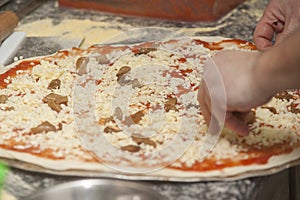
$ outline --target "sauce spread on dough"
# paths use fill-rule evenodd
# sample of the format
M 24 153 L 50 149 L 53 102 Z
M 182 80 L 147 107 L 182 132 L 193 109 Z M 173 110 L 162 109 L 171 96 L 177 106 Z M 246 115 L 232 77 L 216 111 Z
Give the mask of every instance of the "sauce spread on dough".
M 205 48 L 207 48 L 211 50 L 221 50 L 225 48 L 226 46 L 230 46 L 235 45 L 240 49 L 256 50 L 257 49 L 255 45 L 249 42 L 237 39 L 232 39 L 224 40 L 217 42 L 208 42 L 197 39 L 195 39 L 194 42 L 198 45 L 202 44 Z
M 27 153 L 43 158 L 45 158 L 53 160 L 62 160 L 66 159 L 66 156 L 64 155 L 56 155 L 56 151 L 53 149 L 49 148 L 41 149 L 38 144 L 38 146 L 33 146 L 25 143 L 21 141 L 17 141 L 13 138 L 9 138 L 11 139 L 7 140 L 2 144 L 0 144 L 0 148 L 17 152 L 23 153 Z M 90 162 L 99 162 L 99 160 L 93 157 L 89 158 L 91 159 L 82 158 L 83 161 Z M 83 149 L 82 149 L 82 151 L 87 151 Z
M 21 71 L 26 71 L 30 70 L 35 66 L 40 64 L 40 61 L 36 60 L 29 60 L 27 61 L 23 61 L 17 65 L 13 68 L 9 69 L 9 70 L 2 74 L 0 74 L 0 89 L 2 88 L 6 88 L 8 84 L 9 83 L 5 81 L 8 80 L 9 76 L 10 78 L 14 78 L 17 74 L 17 72 L 23 70 Z
M 187 166 L 183 163 L 181 167 L 173 167 L 169 166 L 170 168 L 188 171 L 201 171 L 220 170 L 227 167 L 246 166 L 256 164 L 267 164 L 270 158 L 273 156 L 289 153 L 296 147 L 300 146 L 300 143 L 292 146 L 288 143 L 281 144 L 262 149 L 254 149 L 249 148 L 249 150 L 245 152 L 241 152 L 236 159 L 224 159 L 218 160 L 212 157 L 201 162 L 197 161 L 191 166 Z M 0 145 L 1 148 L 23 153 L 29 153 L 33 155 L 55 160 L 65 159 L 65 156 L 55 156 L 55 151 L 52 149 L 40 149 L 39 146 L 34 147 L 28 144 L 18 142 L 12 137 Z M 235 39 L 229 40 L 225 40 L 218 42 L 208 42 L 196 39 L 192 41 L 197 45 L 201 45 L 211 50 L 221 50 L 228 46 L 236 45 L 238 48 L 243 49 L 254 50 L 257 48 L 251 43 L 246 41 Z M 12 68 L 0 75 L 0 88 L 6 88 L 9 83 L 9 78 L 15 78 L 20 72 L 17 71 L 30 71 L 35 66 L 40 64 L 40 61 L 36 60 L 29 60 L 18 63 L 14 68 Z M 134 48 L 132 52 L 141 54 L 156 50 L 149 48 L 155 46 L 155 44 L 150 42 Z M 128 47 L 107 47 L 99 48 L 93 47 L 89 50 L 93 51 L 97 51 L 101 53 L 109 53 L 115 50 L 123 50 Z M 193 71 L 192 69 L 188 69 L 184 70 L 180 70 L 180 74 L 176 73 L 176 77 L 185 76 Z M 52 57 L 57 59 L 69 55 L 69 51 L 60 51 L 57 55 Z M 183 63 L 187 62 L 186 58 L 181 58 L 177 61 Z M 151 106 L 150 103 L 144 105 L 148 110 Z M 185 93 L 184 88 L 178 88 L 181 93 Z M 190 87 L 195 87 L 194 90 L 199 89 L 194 83 Z M 95 158 L 88 161 L 96 162 L 100 162 Z M 78 49 L 73 49 L 77 53 L 81 51 Z M 102 80 L 97 80 L 96 83 L 100 84 Z M 178 69 L 178 66 L 174 66 L 175 69 Z M 172 97 L 177 95 L 167 96 Z M 20 148 L 21 145 L 25 148 Z M 143 51 L 140 50 L 144 47 Z M 86 151 L 83 148 L 82 151 Z
M 171 167 L 169 168 L 177 169 L 185 171 L 201 171 L 220 170 L 226 168 L 232 167 L 243 166 L 256 165 L 267 164 L 269 160 L 272 156 L 276 156 L 289 153 L 292 152 L 293 148 L 295 148 L 295 146 L 300 146 L 300 143 L 294 146 L 290 146 L 289 142 L 288 143 L 280 144 L 270 147 L 262 149 L 252 149 L 246 152 L 240 152 L 240 154 L 235 158 L 237 159 L 226 159 L 218 160 L 211 158 L 213 159 L 205 159 L 204 161 L 200 162 L 196 161 L 192 166 L 187 166 L 183 164 L 182 163 L 182 167 Z

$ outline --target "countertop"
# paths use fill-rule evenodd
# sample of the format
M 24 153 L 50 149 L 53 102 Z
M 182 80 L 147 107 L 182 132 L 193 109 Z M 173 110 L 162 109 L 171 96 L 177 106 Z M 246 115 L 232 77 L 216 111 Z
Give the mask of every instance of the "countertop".
M 96 12 L 63 8 L 59 7 L 56 1 L 49 1 L 21 20 L 20 26 L 39 20 L 51 19 L 53 24 L 58 24 L 67 19 L 86 20 L 86 19 L 97 22 L 108 22 L 109 26 L 122 31 L 131 28 L 136 28 L 153 26 L 174 29 L 178 30 L 183 29 L 191 35 L 200 36 L 221 36 L 231 38 L 238 38 L 252 41 L 252 36 L 255 26 L 268 2 L 267 0 L 249 0 L 239 6 L 227 15 L 215 22 L 205 23 L 200 22 L 196 23 L 175 22 L 120 16 Z M 162 195 L 167 199 L 192 200 L 238 199 L 242 200 L 265 199 L 281 199 L 281 200 L 294 198 L 290 191 L 293 191 L 294 187 L 289 187 L 290 175 L 295 175 L 298 169 L 294 168 L 291 171 L 287 169 L 281 172 L 272 175 L 242 179 L 243 180 L 231 181 L 199 182 L 195 183 L 154 182 L 152 181 L 148 182 L 152 188 Z M 45 188 L 61 183 L 69 181 L 83 179 L 82 177 L 65 177 L 39 173 L 35 173 L 15 168 L 11 168 L 5 183 L 4 189 L 20 200 L 28 195 Z M 38 45 L 33 42 L 25 48 L 21 48 L 16 56 L 29 57 L 49 53 L 44 49 L 39 49 Z M 16 10 L 25 0 L 14 0 L 13 3 L 2 8 L 3 11 L 5 9 Z

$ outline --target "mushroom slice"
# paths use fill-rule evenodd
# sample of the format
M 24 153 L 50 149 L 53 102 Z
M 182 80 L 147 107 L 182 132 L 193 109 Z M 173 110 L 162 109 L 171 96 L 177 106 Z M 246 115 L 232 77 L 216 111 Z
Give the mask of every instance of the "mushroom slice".
M 60 89 L 61 83 L 62 82 L 58 79 L 53 79 L 49 84 L 47 88 L 47 89 L 51 90 L 56 89 Z
M 105 118 L 100 118 L 98 121 L 99 124 L 102 125 L 106 125 L 107 123 L 112 121 L 113 123 L 114 120 L 112 116 Z
M 165 104 L 165 108 L 166 112 L 169 112 L 171 110 L 178 111 L 178 109 L 176 107 L 177 102 L 177 98 L 168 98 L 168 99 Z
M 131 81 L 132 87 L 133 89 L 137 88 L 141 88 L 142 86 L 142 84 L 137 80 L 139 79 L 135 79 Z
M 137 143 L 139 145 L 143 143 L 144 144 L 149 145 L 155 147 L 156 147 L 156 143 L 152 140 L 149 138 L 147 138 L 141 135 L 133 135 L 132 137 L 133 141 Z
M 125 123 L 128 125 L 130 125 L 134 123 L 134 124 L 138 124 L 144 116 L 145 114 L 143 110 L 142 110 L 140 111 L 139 111 L 133 114 L 128 117 L 127 115 L 125 118 Z
M 275 107 L 265 106 L 260 107 L 263 109 L 267 109 L 274 114 L 278 114 L 278 113 Z
M 290 101 L 288 100 L 294 99 L 293 95 L 287 92 L 288 91 L 282 91 L 284 92 L 277 93 L 275 96 L 275 98 L 282 100 L 286 99 L 286 100 Z
M 66 96 L 59 95 L 54 93 L 51 93 L 49 94 L 45 97 L 43 98 L 43 102 L 48 104 L 49 107 L 53 110 L 57 112 L 60 112 L 62 110 L 61 105 L 62 104 L 67 105 L 68 101 L 68 97 Z
M 298 114 L 300 113 L 300 108 L 299 104 L 291 103 L 289 107 L 288 105 L 289 109 L 289 110 L 291 113 Z
M 97 62 L 100 64 L 109 64 L 110 62 L 110 61 L 106 56 L 101 54 L 102 55 L 100 55 L 96 57 L 95 57 Z
M 7 107 L 3 110 L 6 111 L 11 111 L 15 109 L 14 107 L 10 106 L 8 107 Z
M 147 54 L 152 51 L 156 51 L 158 49 L 153 47 L 149 47 L 147 48 L 140 48 L 134 51 L 134 54 L 137 55 Z
M 87 72 L 87 65 L 89 61 L 89 58 L 87 57 L 81 57 L 77 59 L 76 64 L 76 69 L 78 74 L 81 75 L 86 74 Z
M 132 81 L 130 80 L 126 80 L 126 76 L 122 76 L 119 78 L 118 79 L 117 81 L 121 86 L 130 85 Z
M 109 133 L 118 132 L 122 131 L 120 129 L 111 127 L 105 127 L 104 130 L 105 133 Z
M 32 134 L 45 133 L 52 131 L 56 131 L 57 130 L 55 126 L 49 122 L 48 121 L 44 121 L 46 122 L 43 122 L 39 125 L 37 127 L 31 128 L 31 132 Z
M 43 102 L 46 103 L 50 101 L 54 101 L 56 103 L 60 105 L 63 104 L 67 105 L 68 101 L 68 97 L 67 96 L 63 96 L 58 94 L 52 93 L 48 94 L 45 98 L 44 96 Z
M 8 96 L 6 95 L 0 95 L 0 104 L 2 104 L 6 103 L 7 99 L 8 101 Z
M 131 67 L 127 66 L 124 66 L 120 68 L 116 75 L 117 77 L 117 78 L 118 83 L 121 78 L 123 76 L 131 70 Z
M 248 115 L 246 119 L 247 124 L 253 124 L 256 120 L 256 112 L 253 110 L 251 110 Z
M 131 153 L 135 153 L 139 151 L 140 151 L 141 148 L 139 146 L 133 145 L 129 145 L 121 147 L 121 150 L 131 152 Z
M 62 107 L 54 101 L 52 100 L 48 101 L 47 103 L 50 108 L 58 113 L 62 110 Z

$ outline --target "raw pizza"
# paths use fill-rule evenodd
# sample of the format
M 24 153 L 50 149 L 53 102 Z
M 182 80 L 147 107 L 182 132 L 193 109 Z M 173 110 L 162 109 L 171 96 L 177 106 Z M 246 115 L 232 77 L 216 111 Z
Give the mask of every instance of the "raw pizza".
M 149 42 L 128 46 L 124 45 L 114 46 L 93 46 L 87 49 L 74 48 L 60 51 L 53 55 L 21 60 L 5 68 L 0 76 L 0 157 L 13 166 L 56 174 L 107 177 L 117 177 L 133 179 L 171 180 L 191 181 L 200 180 L 232 179 L 272 173 L 296 163 L 300 156 L 300 105 L 299 91 L 288 91 L 278 94 L 267 104 L 253 110 L 248 121 L 251 131 L 250 136 L 242 137 L 225 128 L 217 139 L 206 133 L 206 128 L 197 99 L 198 87 L 202 77 L 203 63 L 214 54 L 224 49 L 244 51 L 255 51 L 255 46 L 247 41 L 215 38 L 183 38 L 163 42 Z

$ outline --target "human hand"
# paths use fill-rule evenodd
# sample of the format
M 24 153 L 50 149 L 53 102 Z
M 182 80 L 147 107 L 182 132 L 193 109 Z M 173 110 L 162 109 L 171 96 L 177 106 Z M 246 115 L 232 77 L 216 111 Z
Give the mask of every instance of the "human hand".
M 254 41 L 256 45 L 259 50 L 263 50 L 273 45 L 272 40 L 275 33 L 275 44 L 278 43 L 284 39 L 300 26 L 300 0 L 270 0 L 269 4 L 266 9 L 262 17 L 258 23 L 255 30 L 254 35 Z
M 245 120 L 247 118 L 249 111 L 253 108 L 268 102 L 273 95 L 267 93 L 259 86 L 255 76 L 255 67 L 260 53 L 256 52 L 232 51 L 222 51 L 214 56 L 211 61 L 207 62 L 204 67 L 204 77 L 199 87 L 198 98 L 201 111 L 207 124 L 211 130 L 218 130 L 217 124 L 224 122 L 226 126 L 241 135 L 247 135 L 249 131 L 247 123 Z

